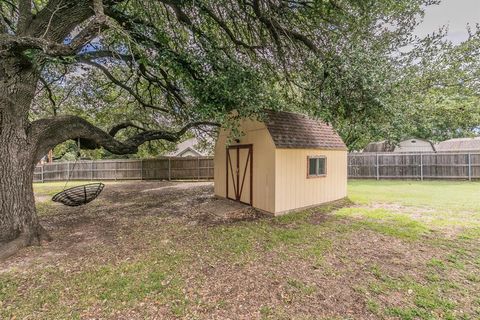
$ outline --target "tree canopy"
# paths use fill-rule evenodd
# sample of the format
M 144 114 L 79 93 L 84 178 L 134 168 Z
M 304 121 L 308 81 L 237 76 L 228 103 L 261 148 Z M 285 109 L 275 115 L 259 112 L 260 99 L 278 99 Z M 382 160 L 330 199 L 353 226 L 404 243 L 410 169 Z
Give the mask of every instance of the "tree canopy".
M 381 136 L 393 136 L 408 130 L 426 135 L 452 135 L 472 128 L 468 117 L 451 117 L 448 121 L 428 111 L 431 120 L 415 125 L 406 117 L 421 113 L 423 106 L 439 109 L 451 107 L 450 101 L 462 101 L 462 108 L 478 108 L 478 81 L 468 82 L 476 85 L 463 85 L 472 76 L 478 78 L 478 60 L 467 60 L 477 71 L 468 71 L 464 61 L 456 60 L 458 53 L 467 57 L 478 52 L 478 36 L 459 48 L 448 48 L 438 61 L 447 61 L 448 68 L 436 65 L 428 58 L 430 43 L 416 50 L 419 54 L 405 56 L 401 50 L 413 43 L 412 33 L 427 5 L 439 3 L 433 0 L 173 0 L 0 0 L 0 155 L 0 258 L 23 246 L 37 243 L 46 236 L 36 214 L 31 184 L 35 165 L 50 149 L 66 141 L 79 139 L 83 148 L 96 149 L 101 147 L 113 154 L 136 154 L 144 144 L 159 141 L 176 142 L 192 130 L 203 130 L 222 125 L 234 128 L 238 118 L 262 114 L 263 109 L 284 109 L 308 113 L 332 123 L 339 131 L 351 149 L 359 148 L 370 139 Z M 429 79 L 441 72 L 446 82 L 439 86 Z M 471 97 L 471 103 L 463 103 L 466 96 Z M 458 128 L 449 133 L 447 128 Z
M 411 120 L 405 121 L 403 131 L 408 133 L 412 136 L 438 141 L 453 138 L 470 136 L 479 134 L 480 126 L 480 30 L 480 29 L 470 29 L 468 39 L 457 46 L 448 41 L 444 40 L 444 30 L 420 41 L 409 59 L 415 59 L 414 63 L 410 63 L 404 72 L 404 86 L 411 90 L 396 93 L 404 102 L 402 118 Z
M 266 108 L 292 109 L 313 114 L 335 124 L 349 145 L 355 145 L 361 133 L 385 120 L 392 88 L 395 84 L 395 53 L 411 41 L 411 34 L 424 7 L 436 1 L 411 0 L 399 2 L 394 0 L 372 1 L 282 1 L 197 1 L 82 1 L 52 0 L 48 1 L 2 1 L 1 12 L 4 32 L 0 37 L 4 55 L 20 52 L 24 63 L 33 65 L 39 72 L 39 81 L 30 116 L 32 120 L 48 116 L 76 114 L 105 130 L 119 123 L 129 123 L 127 136 L 143 131 L 163 130 L 180 127 L 187 123 L 207 120 L 224 124 L 229 122 L 232 109 L 240 116 L 249 116 Z

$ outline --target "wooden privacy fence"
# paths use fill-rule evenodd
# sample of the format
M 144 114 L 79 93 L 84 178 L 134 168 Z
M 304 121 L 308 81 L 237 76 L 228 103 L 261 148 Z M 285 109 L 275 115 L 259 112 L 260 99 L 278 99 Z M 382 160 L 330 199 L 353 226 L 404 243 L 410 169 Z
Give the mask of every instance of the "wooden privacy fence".
M 348 177 L 353 178 L 392 179 L 417 179 L 421 180 L 426 179 L 480 179 L 480 153 L 352 153 L 348 155 Z
M 213 157 L 166 157 L 162 158 L 138 160 L 105 160 L 69 162 L 59 162 L 35 167 L 34 182 L 59 181 L 70 179 L 75 180 L 202 180 L 213 179 Z M 471 180 L 480 178 L 480 153 L 349 153 L 348 158 L 348 178 L 393 179 L 466 179 Z
M 163 157 L 165 158 L 134 160 L 101 160 L 87 161 L 83 160 L 75 162 L 62 162 L 40 165 L 35 168 L 34 175 L 34 182 L 59 181 L 70 179 L 75 180 L 179 180 L 183 179 L 188 180 L 198 180 L 213 179 L 213 157 Z

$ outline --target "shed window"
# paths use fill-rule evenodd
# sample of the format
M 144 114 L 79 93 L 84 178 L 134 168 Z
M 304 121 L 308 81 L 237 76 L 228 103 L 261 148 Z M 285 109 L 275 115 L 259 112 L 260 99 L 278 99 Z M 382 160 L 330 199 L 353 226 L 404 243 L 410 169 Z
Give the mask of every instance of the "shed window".
M 326 157 L 322 156 L 316 156 L 312 157 L 308 157 L 308 177 L 326 176 Z

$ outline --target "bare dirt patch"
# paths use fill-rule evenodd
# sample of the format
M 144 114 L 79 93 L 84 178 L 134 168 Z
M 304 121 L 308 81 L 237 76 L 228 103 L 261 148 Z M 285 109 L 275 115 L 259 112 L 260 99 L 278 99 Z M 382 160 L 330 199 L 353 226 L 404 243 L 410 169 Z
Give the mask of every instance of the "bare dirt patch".
M 0 272 L 15 269 L 23 269 L 35 264 L 47 264 L 59 259 L 81 259 L 87 256 L 92 256 L 93 251 L 96 247 L 106 245 L 119 248 L 118 253 L 125 251 L 128 256 L 130 245 L 125 246 L 123 240 L 137 230 L 135 228 L 140 226 L 146 233 L 155 232 L 154 225 L 144 225 L 144 219 L 148 217 L 155 217 L 161 220 L 164 225 L 180 223 L 188 225 L 215 225 L 240 221 L 256 219 L 262 216 L 257 210 L 234 201 L 218 198 L 213 195 L 213 182 L 161 182 L 137 182 L 107 185 L 101 195 L 93 202 L 87 205 L 79 207 L 69 207 L 54 203 L 50 204 L 55 214 L 41 217 L 41 223 L 51 234 L 55 240 L 40 247 L 27 248 L 0 266 Z M 48 201 L 49 196 L 37 195 L 37 199 L 44 203 Z M 131 250 L 140 249 L 142 243 L 138 242 L 136 247 Z

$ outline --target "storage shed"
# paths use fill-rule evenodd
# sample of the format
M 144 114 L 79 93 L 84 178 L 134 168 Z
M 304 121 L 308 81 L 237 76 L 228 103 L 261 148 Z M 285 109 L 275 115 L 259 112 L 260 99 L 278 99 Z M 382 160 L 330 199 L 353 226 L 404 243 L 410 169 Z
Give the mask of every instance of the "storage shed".
M 246 119 L 242 121 L 239 128 L 243 135 L 228 146 L 230 130 L 221 130 L 215 148 L 214 167 L 215 195 L 242 202 L 264 211 L 277 215 L 317 205 L 346 197 L 347 193 L 347 149 L 342 140 L 332 127 L 320 121 L 311 119 L 303 115 L 286 112 L 267 111 L 264 121 Z
M 412 153 L 419 152 L 435 152 L 435 148 L 431 141 L 415 138 L 411 138 L 402 141 L 398 143 L 393 152 L 400 153 L 404 153 L 408 152 Z
M 369 143 L 363 150 L 363 152 L 388 153 L 388 152 L 403 153 L 429 152 L 435 152 L 435 148 L 431 141 L 415 138 L 410 138 L 399 142 L 398 144 L 394 144 L 385 140 L 383 141 Z

